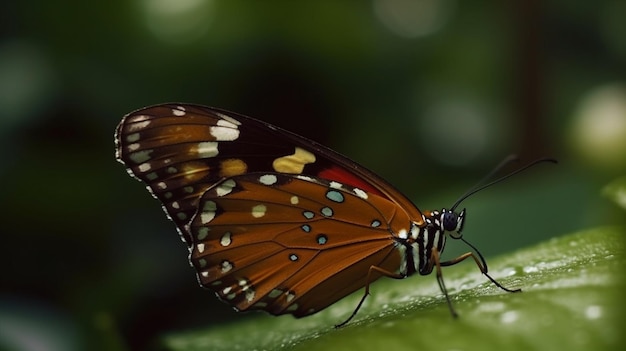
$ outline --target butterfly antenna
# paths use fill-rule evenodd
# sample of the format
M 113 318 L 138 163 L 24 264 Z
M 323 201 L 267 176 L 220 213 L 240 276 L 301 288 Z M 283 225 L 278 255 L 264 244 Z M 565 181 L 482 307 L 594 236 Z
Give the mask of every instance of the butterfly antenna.
M 503 168 L 512 162 L 520 160 L 517 155 L 509 155 L 502 161 L 490 172 L 484 177 L 477 184 L 472 187 L 454 203 L 450 211 L 454 211 L 459 204 L 467 198 L 474 194 L 491 186 L 501 182 L 523 171 L 540 163 L 548 162 L 557 164 L 557 160 L 550 158 L 540 158 L 510 173 L 492 181 L 486 184 L 482 184 L 484 183 Z

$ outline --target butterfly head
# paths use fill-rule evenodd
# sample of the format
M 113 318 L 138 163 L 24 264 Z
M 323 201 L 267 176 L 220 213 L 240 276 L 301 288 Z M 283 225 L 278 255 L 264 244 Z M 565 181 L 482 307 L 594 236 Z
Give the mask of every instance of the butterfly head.
M 441 230 L 444 232 L 448 232 L 451 238 L 456 239 L 460 239 L 462 236 L 462 231 L 464 223 L 465 215 L 465 209 L 458 213 L 453 210 L 448 210 L 444 208 L 440 214 L 440 220 Z

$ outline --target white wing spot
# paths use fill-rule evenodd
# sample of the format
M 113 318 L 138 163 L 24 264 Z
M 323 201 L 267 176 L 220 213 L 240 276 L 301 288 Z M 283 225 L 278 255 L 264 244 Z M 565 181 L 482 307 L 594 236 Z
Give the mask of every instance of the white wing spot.
M 255 218 L 259 218 L 263 217 L 266 213 L 267 208 L 265 205 L 261 204 L 253 206 L 252 211 L 252 216 Z
M 151 118 L 147 115 L 136 115 L 129 118 L 130 122 L 138 122 L 145 121 Z
M 232 237 L 231 232 L 227 232 L 223 234 L 220 240 L 220 245 L 225 246 L 223 247 L 229 246 L 232 242 Z
M 216 193 L 218 197 L 224 196 L 232 192 L 233 187 L 236 185 L 235 181 L 232 179 L 228 179 L 221 183 L 215 190 Z
M 228 272 L 233 269 L 233 265 L 230 261 L 224 260 L 221 264 L 221 273 L 223 273 L 223 274 Z
M 197 148 L 197 152 L 199 157 L 204 158 L 210 158 L 215 156 L 219 154 L 218 147 L 218 143 L 216 142 L 210 141 L 212 142 L 202 142 L 198 143 Z
M 202 271 L 201 274 L 204 278 L 207 278 L 209 276 L 209 272 L 207 271 Z M 217 281 L 213 283 L 210 285 L 217 286 L 215 285 L 220 285 L 221 283 L 221 281 Z M 219 284 L 214 284 L 217 283 Z
M 295 293 L 290 291 L 286 293 L 286 301 L 288 302 L 292 301 L 295 297 Z M 296 303 L 295 305 L 297 305 Z
M 366 192 L 361 189 L 357 188 L 354 188 L 354 193 L 359 197 L 365 200 L 369 199 L 368 198 L 368 196 Z
M 290 203 L 293 205 L 297 205 L 299 203 L 299 199 L 297 195 L 296 197 L 295 195 L 290 198 Z
M 165 189 L 167 188 L 167 184 L 164 182 L 159 182 L 156 184 L 157 188 L 161 189 Z
M 202 212 L 200 217 L 202 224 L 206 224 L 213 220 L 215 217 L 216 213 L 213 211 L 209 211 L 207 212 Z
M 217 116 L 223 120 L 230 123 L 239 126 L 237 125 L 241 125 L 241 123 L 237 120 L 230 116 L 218 112 L 214 112 L 216 116 Z M 219 126 L 221 121 L 219 122 L 218 123 Z
M 276 175 L 270 174 L 265 174 L 267 175 L 262 175 L 259 179 L 260 183 L 261 183 L 268 186 L 275 184 L 277 182 L 277 178 Z
M 344 186 L 340 183 L 335 181 L 331 181 L 329 185 L 331 188 L 340 189 Z
M 138 143 L 134 143 L 129 145 L 128 146 L 127 148 L 129 152 L 135 151 L 136 150 L 140 148 L 140 144 Z
M 233 141 L 239 138 L 239 130 L 235 128 L 226 127 L 220 126 L 211 126 L 210 129 L 210 133 L 216 140 L 221 141 Z
M 138 170 L 143 173 L 148 171 L 152 168 L 151 167 L 150 163 L 143 163 L 138 166 Z
M 172 109 L 172 114 L 176 116 L 183 116 L 186 114 L 186 110 L 185 107 L 181 106 L 177 106 L 177 107 Z
M 132 143 L 133 143 L 139 140 L 140 138 L 140 134 L 138 133 L 134 133 L 126 136 L 126 138 L 127 142 Z
M 249 303 L 253 301 L 255 297 L 255 293 L 254 289 L 250 288 L 249 289 L 245 291 L 245 296 L 248 303 L 249 301 Z
M 228 286 L 229 287 L 225 287 L 222 291 L 223 295 L 227 295 L 232 289 L 232 287 Z
M 200 243 L 196 245 L 196 247 L 199 253 L 203 253 L 205 249 L 205 244 L 201 243 Z
M 150 154 L 155 150 L 151 149 L 147 149 L 149 150 L 143 150 L 135 152 L 129 155 L 129 157 L 134 163 L 138 164 L 143 163 L 151 159 Z
M 171 207 L 175 209 L 180 209 L 180 204 L 176 201 L 175 201 L 171 203 Z
M 139 130 L 143 129 L 148 126 L 151 122 L 150 120 L 146 120 L 144 121 L 133 123 L 128 125 L 128 131 L 130 131 L 130 132 Z

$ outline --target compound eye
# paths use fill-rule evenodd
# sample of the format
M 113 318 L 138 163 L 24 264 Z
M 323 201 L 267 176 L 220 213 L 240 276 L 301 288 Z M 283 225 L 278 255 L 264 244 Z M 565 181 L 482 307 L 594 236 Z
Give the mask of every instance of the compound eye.
M 442 215 L 442 219 L 441 219 L 444 231 L 454 231 L 456 230 L 459 223 L 458 222 L 458 218 L 457 214 L 452 212 L 453 211 L 444 211 Z

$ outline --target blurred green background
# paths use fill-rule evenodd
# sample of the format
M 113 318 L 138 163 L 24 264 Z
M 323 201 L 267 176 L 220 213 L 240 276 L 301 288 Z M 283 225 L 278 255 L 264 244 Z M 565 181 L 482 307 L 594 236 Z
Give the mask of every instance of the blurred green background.
M 154 103 L 176 101 L 206 104 L 253 116 L 322 142 L 374 170 L 406 193 L 420 208 L 435 209 L 448 206 L 508 153 L 519 153 L 525 161 L 548 155 L 560 160 L 559 166 L 543 165 L 469 199 L 465 236 L 488 257 L 583 228 L 624 222 L 623 213 L 600 195 L 603 186 L 626 170 L 626 1 L 610 0 L 589 2 L 521 0 L 513 1 L 394 0 L 346 1 L 138 0 L 91 2 L 72 0 L 3 2 L 0 6 L 2 37 L 0 44 L 0 194 L 1 233 L 0 349 L 27 350 L 145 349 L 155 346 L 162 333 L 246 318 L 198 287 L 187 261 L 187 250 L 155 201 L 114 159 L 113 131 L 124 113 Z M 448 257 L 468 250 L 450 243 Z

